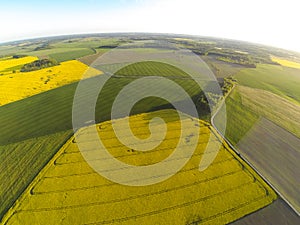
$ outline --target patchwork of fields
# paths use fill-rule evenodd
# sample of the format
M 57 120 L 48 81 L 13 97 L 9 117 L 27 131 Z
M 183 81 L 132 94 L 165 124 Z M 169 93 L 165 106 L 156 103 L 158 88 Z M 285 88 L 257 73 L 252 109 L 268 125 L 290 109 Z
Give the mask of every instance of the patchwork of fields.
M 239 83 L 244 85 L 238 85 L 226 99 L 227 121 L 226 133 L 225 135 L 232 144 L 236 145 L 239 152 L 244 157 L 281 193 L 295 209 L 299 212 L 299 171 L 298 165 L 299 157 L 300 124 L 299 89 L 297 89 L 300 83 L 299 70 L 290 68 L 267 65 L 260 65 L 255 69 L 248 69 L 240 71 L 235 77 L 237 78 Z M 215 124 L 218 125 L 218 115 L 215 119 Z
M 262 64 L 258 64 L 256 68 L 250 69 L 246 69 L 242 70 L 234 76 L 238 81 L 239 84 L 245 86 L 264 90 L 269 91 L 286 99 L 296 104 L 300 104 L 300 80 L 299 76 L 300 70 L 298 69 L 279 66 L 273 65 Z
M 226 99 L 227 121 L 226 137 L 230 140 L 231 143 L 236 144 L 240 141 L 259 119 L 262 116 L 272 121 L 276 124 L 300 138 L 300 106 L 268 91 L 238 85 Z M 218 114 L 215 119 L 216 126 L 218 126 L 218 119 L 219 121 Z
M 37 43 L 31 42 L 30 41 L 16 45 L 0 46 L 0 56 L 12 55 L 17 54 L 30 55 L 38 57 L 49 57 L 53 58 L 59 62 L 62 62 L 77 59 L 81 57 L 87 56 L 95 53 L 108 51 L 109 49 L 99 47 L 103 46 L 112 45 L 117 45 L 120 41 L 114 38 L 80 38 L 78 39 L 74 39 L 67 41 L 55 41 L 49 45 L 48 41 L 37 41 Z
M 215 59 L 215 57 L 207 56 L 201 56 L 201 57 L 208 65 L 216 77 L 216 78 L 220 79 L 228 77 L 234 75 L 240 71 L 241 70 L 247 68 L 247 67 L 242 65 L 230 63 L 226 63 L 226 62 Z
M 65 138 L 71 133 L 72 125 L 72 104 L 76 88 L 78 81 L 70 84 L 59 87 L 4 105 L 0 107 L 0 120 L 3 125 L 0 131 L 0 142 L 1 148 L 6 150 L 0 155 L 0 159 L 5 162 L 4 166 L 11 165 L 9 170 L 1 170 L 0 175 L 6 179 L 3 184 L 7 184 L 8 189 L 14 188 L 11 195 L 6 195 L 7 191 L 6 187 L 0 197 L 4 200 L 1 209 L 1 218 L 5 212 L 15 201 L 28 185 L 30 185 L 32 179 L 35 177 L 57 150 L 57 146 L 65 141 Z M 110 119 L 110 111 L 113 100 L 119 91 L 127 84 L 137 79 L 128 74 L 123 77 L 112 77 L 105 86 L 99 97 L 99 101 L 96 107 L 96 121 L 100 122 Z M 170 108 L 168 102 L 155 98 L 149 98 L 138 103 L 132 110 L 132 114 L 155 110 L 161 108 Z M 179 77 L 173 80 L 183 87 L 192 96 L 199 92 L 199 87 L 191 80 L 183 80 Z M 169 74 L 174 74 L 180 76 L 180 72 L 174 70 L 174 68 L 168 69 L 162 69 L 167 65 L 153 65 L 152 72 L 157 74 L 161 71 L 165 71 L 165 77 Z M 94 86 L 97 82 L 94 81 L 97 77 L 93 77 L 84 81 L 89 88 Z M 84 101 L 88 102 L 91 94 L 88 87 L 84 93 L 82 93 Z M 28 170 L 18 170 L 32 164 L 32 158 L 35 158 L 34 165 Z M 15 157 L 16 153 L 22 155 L 22 159 L 19 163 Z M 166 87 L 164 91 L 168 92 L 173 91 Z M 140 90 L 133 90 L 132 96 Z M 138 75 L 143 72 L 142 68 L 137 74 Z M 178 100 L 184 100 L 180 95 Z M 14 171 L 13 176 L 10 176 L 11 171 Z M 24 177 L 24 179 L 18 179 L 19 176 Z M 35 71 L 37 74 L 43 70 Z M 150 78 L 149 85 L 153 82 Z M 61 135 L 59 138 L 55 135 Z M 54 67 L 47 69 L 52 70 Z M 6 94 L 13 95 L 13 93 Z M 12 150 L 16 148 L 16 151 Z
M 0 181 L 0 218 L 2 218 L 4 214 L 13 204 L 16 201 L 26 188 L 61 147 L 70 137 L 73 131 L 70 130 L 28 139 L 15 143 L 0 145 Z
M 40 40 L 0 46 L 0 91 L 0 122 L 2 126 L 0 133 L 0 224 L 14 224 L 157 224 L 222 224 L 229 223 L 251 213 L 245 220 L 240 220 L 233 224 L 253 224 L 266 218 L 265 224 L 283 221 L 286 215 L 291 222 L 299 220 L 282 201 L 264 181 L 221 140 L 213 128 L 205 120 L 209 121 L 210 113 L 201 102 L 205 101 L 198 85 L 182 70 L 167 64 L 151 61 L 145 61 L 128 65 L 111 76 L 98 96 L 95 118 L 97 131 L 109 153 L 122 162 L 137 166 L 144 166 L 160 162 L 170 156 L 178 141 L 180 134 L 180 123 L 195 122 L 195 126 L 200 125 L 200 132 L 197 149 L 190 160 L 177 174 L 161 183 L 142 187 L 129 187 L 111 182 L 95 172 L 85 160 L 78 148 L 75 136 L 88 133 L 90 128 L 81 128 L 73 137 L 72 124 L 72 105 L 76 86 L 84 73 L 87 79 L 83 81 L 87 88 L 82 94 L 81 99 L 88 107 L 92 94 L 90 90 L 96 87 L 97 81 L 108 74 L 97 76 L 102 73 L 100 67 L 91 68 L 95 59 L 129 39 L 89 37 L 50 41 Z M 224 55 L 230 57 L 229 49 L 207 46 L 209 50 L 203 52 L 203 57 L 215 74 L 220 82 L 226 77 L 233 75 L 239 83 L 226 100 L 227 116 L 227 125 L 226 136 L 231 143 L 239 147 L 239 151 L 274 185 L 285 195 L 296 208 L 300 209 L 298 169 L 300 130 L 300 83 L 299 72 L 300 64 L 280 57 L 272 57 L 259 48 L 252 59 L 251 51 L 235 51 L 235 57 L 243 53 L 256 62 L 246 69 L 247 65 L 219 56 L 224 49 Z M 163 142 L 152 151 L 142 152 L 125 146 L 116 138 L 112 128 L 111 109 L 115 97 L 126 85 L 139 78 L 148 76 L 147 84 L 140 89 L 144 89 L 154 84 L 155 78 L 150 76 L 163 76 L 173 81 L 183 88 L 193 100 L 202 120 L 198 121 L 185 114 L 185 119 L 180 121 L 171 104 L 161 98 L 149 97 L 139 102 L 132 108 L 130 120 L 133 133 L 142 140 L 149 137 L 149 120 L 154 117 L 162 117 L 167 124 L 168 132 Z M 35 61 L 38 57 L 58 60 L 59 65 L 30 72 L 19 72 L 23 65 Z M 209 141 L 209 134 L 213 135 L 212 143 L 222 145 L 212 164 L 205 170 L 200 172 L 199 164 L 206 154 L 216 155 L 215 151 L 204 153 Z M 90 139 L 85 143 L 96 148 L 85 153 L 94 157 L 96 162 L 105 162 L 97 154 L 96 140 Z M 145 48 L 141 41 L 141 47 L 134 50 L 140 53 L 157 55 L 162 49 Z M 180 103 L 186 100 L 164 82 L 164 93 L 175 95 Z M 192 39 L 175 39 L 174 40 L 193 43 L 192 50 L 197 47 Z M 136 95 L 141 91 L 134 89 L 127 96 Z M 110 69 L 119 68 L 119 65 L 107 64 Z M 222 119 L 215 116 L 215 124 Z M 155 125 L 159 130 L 163 125 L 159 123 Z M 184 141 L 189 140 L 194 137 L 187 136 Z M 281 211 L 272 218 L 276 210 Z M 281 65 L 273 65 L 271 60 Z M 208 45 L 217 43 L 203 42 Z
M 214 142 L 220 142 L 210 126 L 199 120 L 201 126 L 198 146 L 193 156 L 180 172 L 163 182 L 153 185 L 141 187 L 130 187 L 111 182 L 101 176 L 92 169 L 83 158 L 77 147 L 76 139 L 72 138 L 64 145 L 56 155 L 31 184 L 27 190 L 5 217 L 4 222 L 6 224 L 88 224 L 192 224 L 199 223 L 208 224 L 227 223 L 233 221 L 270 203 L 277 197 L 274 193 L 260 178 L 225 145 L 220 150 L 214 162 L 205 171 L 199 172 L 199 163 L 208 141 L 209 133 L 215 135 Z M 121 161 L 135 165 L 155 163 L 168 156 L 177 143 L 180 125 L 176 111 L 165 110 L 152 113 L 138 115 L 131 118 L 132 130 L 137 136 L 141 137 L 149 132 L 148 125 L 149 117 L 160 116 L 166 119 L 168 130 L 165 141 L 155 149 L 148 152 L 138 152 L 121 145 L 114 135 L 110 121 L 105 122 L 97 125 L 99 136 L 103 138 L 104 143 L 112 155 Z M 96 141 L 91 139 L 86 143 L 92 145 Z M 81 129 L 77 135 L 81 132 L 89 132 L 89 129 Z M 182 122 L 190 121 L 189 115 Z M 100 163 L 104 159 L 94 158 Z

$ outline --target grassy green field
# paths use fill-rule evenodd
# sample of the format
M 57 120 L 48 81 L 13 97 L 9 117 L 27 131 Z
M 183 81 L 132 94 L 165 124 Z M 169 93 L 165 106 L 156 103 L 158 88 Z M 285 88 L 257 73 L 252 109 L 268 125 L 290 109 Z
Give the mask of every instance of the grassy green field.
M 32 138 L 56 133 L 57 132 L 71 129 L 71 119 L 73 94 L 74 94 L 76 87 L 76 83 L 74 83 L 69 85 L 39 94 L 33 96 L 22 100 L 5 105 L 0 107 L 0 120 L 2 124 L 2 128 L 0 131 L 0 145 L 5 145 L 9 143 L 13 143 Z
M 156 76 L 154 75 L 160 76 L 164 76 L 172 78 L 174 77 L 185 78 L 189 78 L 190 76 L 181 70 L 177 68 L 174 66 L 159 62 L 149 61 L 145 62 L 140 62 L 132 64 L 121 69 L 115 73 L 116 75 L 133 76 L 137 75 L 138 76 Z
M 51 57 L 55 59 L 60 62 L 76 59 L 96 53 L 101 52 L 102 53 L 110 49 L 100 48 L 98 47 L 105 46 L 110 46 L 114 45 L 117 46 L 121 41 L 117 38 L 71 38 L 68 40 L 44 41 L 29 42 L 25 44 L 13 45 L 4 46 L 0 46 L 0 57 L 2 56 L 18 54 L 29 55 L 36 56 L 41 58 L 46 57 Z M 44 48 L 41 46 L 45 46 Z
M 64 47 L 60 48 L 54 48 L 36 51 L 24 51 L 24 54 L 36 56 L 41 58 L 45 57 L 49 57 L 54 58 L 56 61 L 61 62 L 76 59 L 80 57 L 81 57 L 95 53 L 95 50 L 94 50 L 90 48 L 73 48 Z
M 240 139 L 245 136 L 245 135 L 252 127 L 259 118 L 259 115 L 254 112 L 249 108 L 243 104 L 241 96 L 237 88 L 235 88 L 227 98 L 225 102 L 226 106 L 226 114 L 227 118 L 226 129 L 226 137 L 233 145 L 237 144 Z M 223 118 L 220 117 L 220 114 L 217 114 L 214 120 L 216 126 L 218 127 L 223 122 Z
M 56 59 L 56 60 L 60 62 L 74 59 L 87 55 L 92 54 L 96 52 L 89 48 L 65 48 L 67 47 L 61 48 L 53 48 L 42 50 L 35 51 L 31 49 L 26 50 L 24 49 L 19 51 L 18 48 L 14 47 L 6 54 L 12 54 L 10 55 L 17 54 L 21 54 L 35 56 L 42 58 L 43 57 L 52 57 Z M 0 51 L 1 53 L 1 49 L 0 47 Z
M 267 91 L 240 86 L 238 88 L 242 101 L 243 106 L 249 109 L 253 112 L 272 121 L 276 124 L 298 137 L 300 138 L 300 105 L 292 102 L 286 99 Z
M 24 140 L 16 143 L 4 145 L 0 144 L 0 177 L 1 181 L 0 186 L 0 218 L 2 218 L 4 214 L 18 198 L 32 181 L 43 167 L 44 167 L 67 139 L 72 135 L 72 130 L 60 132 L 56 133 Z M 21 127 L 22 123 L 20 123 Z
M 300 106 L 286 99 L 267 91 L 241 86 L 237 86 L 227 98 L 226 103 L 227 119 L 226 136 L 232 144 L 237 144 L 254 125 L 260 117 L 264 117 L 268 119 L 291 133 L 300 138 Z M 216 127 L 223 120 L 218 115 L 215 118 Z
M 95 49 L 101 46 L 107 46 L 114 45 L 118 45 L 120 42 L 119 38 L 100 38 L 94 37 L 96 38 L 72 38 L 68 40 L 60 41 L 53 43 L 52 46 L 56 48 L 95 48 Z
M 96 52 L 92 49 L 91 49 L 85 48 L 87 49 L 73 50 L 61 53 L 55 53 L 48 55 L 52 58 L 53 58 L 59 62 L 67 61 L 70 60 L 75 59 L 95 53 Z
M 295 103 L 300 104 L 300 70 L 298 69 L 290 68 L 279 66 L 272 65 L 258 64 L 257 67 L 258 68 L 241 70 L 235 77 L 237 79 L 239 84 L 250 87 L 255 88 L 266 90 L 278 95 L 291 101 Z
M 233 144 L 237 144 L 240 139 L 248 132 L 258 119 L 261 116 L 265 117 L 292 133 L 300 138 L 300 115 L 299 111 L 300 97 L 300 70 L 298 69 L 284 67 L 280 66 L 270 65 L 258 64 L 256 69 L 243 69 L 234 76 L 237 80 L 239 85 L 237 86 L 226 100 L 227 122 L 226 136 Z M 215 119 L 216 126 L 222 120 L 217 115 Z

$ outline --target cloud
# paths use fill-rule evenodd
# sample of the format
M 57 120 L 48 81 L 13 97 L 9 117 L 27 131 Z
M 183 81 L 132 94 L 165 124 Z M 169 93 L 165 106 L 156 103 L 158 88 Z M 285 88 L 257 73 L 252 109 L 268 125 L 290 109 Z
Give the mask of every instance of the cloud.
M 255 0 L 249 1 L 227 0 L 212 0 L 208 1 L 198 0 L 121 0 L 110 5 L 106 1 L 105 6 L 98 1 L 94 5 L 92 0 L 86 0 L 90 2 L 87 6 L 75 7 L 62 7 L 36 10 L 36 9 L 31 10 L 13 9 L 0 11 L 0 26 L 6 31 L 1 34 L 0 41 L 7 41 L 13 39 L 18 39 L 27 37 L 55 35 L 71 33 L 100 32 L 154 32 L 181 33 L 220 37 L 250 41 L 283 47 L 300 51 L 298 25 L 300 20 L 298 11 L 297 2 L 293 0 L 277 1 L 265 1 Z

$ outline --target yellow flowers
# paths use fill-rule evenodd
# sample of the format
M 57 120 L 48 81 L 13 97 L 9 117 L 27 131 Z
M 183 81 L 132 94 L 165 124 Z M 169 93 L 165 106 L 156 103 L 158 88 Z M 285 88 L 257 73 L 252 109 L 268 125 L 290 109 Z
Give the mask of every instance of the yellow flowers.
M 73 137 L 67 142 L 31 184 L 14 206 L 4 218 L 5 224 L 49 224 L 109 224 L 113 223 L 124 224 L 171 224 L 190 224 L 194 223 L 207 224 L 226 224 L 257 210 L 271 203 L 276 197 L 275 193 L 260 178 L 256 173 L 241 160 L 227 145 L 223 145 L 213 163 L 205 171 L 199 172 L 199 163 L 202 158 L 208 142 L 210 133 L 214 137 L 212 142 L 220 142 L 212 127 L 199 120 L 200 132 L 198 146 L 189 162 L 176 174 L 163 182 L 153 185 L 137 187 L 127 186 L 111 182 L 94 171 L 88 164 L 82 156 Z M 164 110 L 156 112 L 141 114 L 130 118 L 132 132 L 139 137 L 146 137 L 149 133 L 148 120 L 161 114 L 167 123 L 168 131 L 162 144 L 148 152 L 140 152 L 127 148 L 119 142 L 114 134 L 111 121 L 101 123 L 96 126 L 99 135 L 107 146 L 107 150 L 117 159 L 132 165 L 144 165 L 156 163 L 167 157 L 176 145 L 180 136 L 180 122 L 185 123 L 186 119 L 179 122 L 177 112 L 173 110 Z M 75 135 L 80 135 L 88 129 L 81 129 Z M 95 154 L 95 160 L 101 163 L 102 159 Z M 87 140 L 86 144 L 93 144 L 93 140 Z M 94 154 L 92 150 L 87 153 Z M 94 145 L 96 151 L 98 146 Z
M 63 62 L 60 65 L 39 70 L 30 72 L 20 72 L 12 73 L 0 76 L 0 106 L 3 105 L 46 91 L 80 80 L 86 72 L 85 78 L 91 77 L 102 73 L 95 69 L 91 68 L 84 64 L 75 60 L 71 61 Z M 14 59 L 2 61 L 0 61 L 0 67 L 2 64 L 2 68 L 9 68 L 13 65 L 28 63 L 29 62 L 38 59 L 34 57 L 24 57 L 26 58 L 21 58 L 16 61 Z
M 17 59 L 10 58 L 2 60 L 0 60 L 0 74 L 2 70 L 4 70 L 21 65 L 22 65 L 33 62 L 39 58 L 32 56 L 26 56 L 28 57 L 16 58 Z
M 300 69 L 300 63 L 295 62 L 284 59 L 279 58 L 275 57 L 272 57 L 272 61 L 279 63 L 280 65 L 293 68 Z

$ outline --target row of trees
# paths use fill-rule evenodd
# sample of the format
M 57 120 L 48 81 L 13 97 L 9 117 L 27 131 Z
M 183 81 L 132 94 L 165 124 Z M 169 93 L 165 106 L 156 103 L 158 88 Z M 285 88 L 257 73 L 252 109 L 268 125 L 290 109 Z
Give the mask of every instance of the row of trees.
M 27 72 L 39 70 L 41 69 L 50 67 L 55 66 L 59 64 L 56 60 L 52 59 L 39 59 L 41 60 L 37 60 L 31 63 L 26 64 L 22 67 L 20 71 L 23 72 Z

